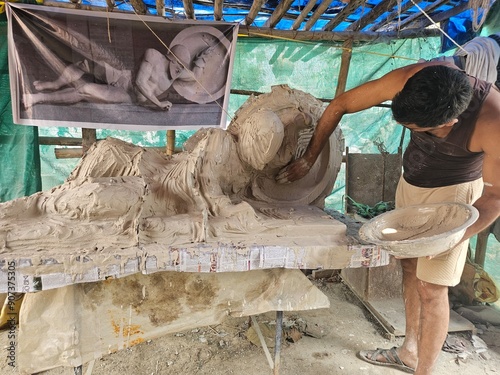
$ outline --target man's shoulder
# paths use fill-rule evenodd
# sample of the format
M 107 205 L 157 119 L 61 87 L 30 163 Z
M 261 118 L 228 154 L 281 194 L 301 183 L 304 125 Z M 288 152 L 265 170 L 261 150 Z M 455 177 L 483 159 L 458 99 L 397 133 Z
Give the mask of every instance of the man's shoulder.
M 475 140 L 480 143 L 482 148 L 483 143 L 489 143 L 493 141 L 497 144 L 500 139 L 500 92 L 493 86 L 486 97 L 480 110 L 476 125 L 476 130 L 474 134 Z

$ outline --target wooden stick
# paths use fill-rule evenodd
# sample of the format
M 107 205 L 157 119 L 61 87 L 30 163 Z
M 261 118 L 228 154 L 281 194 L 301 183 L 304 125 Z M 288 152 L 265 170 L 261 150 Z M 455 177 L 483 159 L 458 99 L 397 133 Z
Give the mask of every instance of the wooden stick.
M 350 40 L 346 40 L 343 44 L 343 50 L 341 58 L 341 64 L 340 68 L 339 75 L 335 97 L 341 94 L 345 91 L 346 85 L 352 53 L 353 42 L 351 38 Z

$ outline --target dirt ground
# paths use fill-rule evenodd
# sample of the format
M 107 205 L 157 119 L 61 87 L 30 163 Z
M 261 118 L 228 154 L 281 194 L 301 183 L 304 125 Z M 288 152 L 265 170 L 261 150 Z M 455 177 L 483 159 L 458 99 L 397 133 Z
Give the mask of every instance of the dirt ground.
M 358 374 L 388 375 L 405 373 L 388 367 L 374 366 L 357 358 L 356 353 L 360 350 L 380 347 L 389 348 L 402 342 L 402 338 L 397 338 L 392 342 L 385 338 L 383 330 L 355 296 L 337 277 L 312 281 L 330 298 L 331 308 L 292 313 L 288 312 L 284 315 L 285 334 L 288 338 L 281 347 L 279 374 L 288 375 Z M 263 349 L 247 339 L 250 318 L 227 318 L 224 323 L 216 326 L 203 327 L 162 337 L 104 357 L 82 367 L 82 375 L 137 375 L 182 374 L 212 375 L 239 374 L 258 375 L 273 374 Z M 454 342 L 465 346 L 465 351 L 461 354 L 442 351 L 434 375 L 465 374 L 500 374 L 500 326 L 480 326 L 477 335 L 483 340 L 479 346 L 472 338 L 470 333 L 455 334 L 451 336 Z M 273 330 L 275 312 L 256 316 L 260 327 L 265 328 L 267 323 Z M 68 368 L 58 368 L 39 374 L 44 375 L 73 375 L 75 370 Z M 8 366 L 5 354 L 0 362 L 0 374 L 14 374 L 19 372 Z M 0 334 L 0 346 L 7 349 L 7 332 L 3 330 Z

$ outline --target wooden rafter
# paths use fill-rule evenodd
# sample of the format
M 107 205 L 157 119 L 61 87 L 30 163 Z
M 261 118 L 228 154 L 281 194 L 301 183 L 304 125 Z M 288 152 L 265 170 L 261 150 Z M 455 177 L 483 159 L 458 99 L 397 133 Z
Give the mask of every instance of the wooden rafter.
M 408 28 L 408 26 L 416 21 L 420 18 L 426 18 L 423 13 L 419 11 L 405 19 L 406 20 L 402 20 L 399 26 L 401 30 L 402 29 Z M 449 2 L 451 0 L 438 0 L 427 6 L 427 7 L 423 8 L 423 11 L 427 14 L 428 14 L 438 7 Z
M 431 18 L 435 23 L 439 23 L 448 20 L 449 18 L 459 14 L 468 9 L 470 6 L 468 2 L 464 2 L 452 8 L 447 11 L 436 14 L 431 16 Z M 406 29 L 424 28 L 432 24 L 432 23 L 428 18 L 424 17 L 411 24 L 407 25 Z
M 304 20 L 311 11 L 316 4 L 316 0 L 309 0 L 308 2 L 299 15 L 294 22 L 291 29 L 294 30 L 298 30 L 298 29 Z
M 437 29 L 406 30 L 383 33 L 373 32 L 357 32 L 347 31 L 343 32 L 323 31 L 302 31 L 298 32 L 294 30 L 283 30 L 264 28 L 251 27 L 243 28 L 240 27 L 239 34 L 256 37 L 280 37 L 293 40 L 302 41 L 316 41 L 333 42 L 344 41 L 348 39 L 355 41 L 363 41 L 375 43 L 385 43 L 395 39 L 409 39 L 413 38 L 438 36 L 442 33 Z
M 367 29 L 367 31 L 376 31 L 380 29 L 397 18 L 400 17 L 401 14 L 405 12 L 410 8 L 414 6 L 414 5 L 411 0 L 407 0 L 405 3 L 401 4 L 401 6 L 399 9 L 397 8 L 384 19 L 375 24 L 374 24 Z
M 264 27 L 274 28 L 283 17 L 289 9 L 294 0 L 281 0 L 277 6 L 276 7 L 270 18 L 268 19 L 264 25 Z
M 323 14 L 333 1 L 334 0 L 323 0 L 319 6 L 317 8 L 314 13 L 309 19 L 306 24 L 304 29 L 306 30 L 310 30 L 314 25 L 317 21 Z
M 354 11 L 361 5 L 365 3 L 367 1 L 365 0 L 351 0 L 346 7 L 345 7 L 338 13 L 336 17 L 326 24 L 324 28 L 323 27 L 323 31 L 331 31 L 342 22 Z
M 357 21 L 351 24 L 346 30 L 352 31 L 356 31 L 361 30 L 370 23 L 376 19 L 382 14 L 392 9 L 396 3 L 396 0 L 384 0 L 372 9 L 366 15 L 362 17 Z
M 254 0 L 252 5 L 250 9 L 245 18 L 245 20 L 244 24 L 247 25 L 251 25 L 254 21 L 260 10 L 265 1 L 266 0 Z
M 186 15 L 186 18 L 191 19 L 195 19 L 195 14 L 194 10 L 193 1 L 191 0 L 183 0 L 184 11 Z
M 155 1 L 156 5 L 157 15 L 163 16 L 162 15 L 164 14 L 165 5 L 164 0 L 157 0 Z
M 222 20 L 223 10 L 223 0 L 214 0 L 214 20 L 218 21 Z
M 131 4 L 135 12 L 140 15 L 146 15 L 148 12 L 147 8 L 143 1 L 141 0 L 131 0 Z

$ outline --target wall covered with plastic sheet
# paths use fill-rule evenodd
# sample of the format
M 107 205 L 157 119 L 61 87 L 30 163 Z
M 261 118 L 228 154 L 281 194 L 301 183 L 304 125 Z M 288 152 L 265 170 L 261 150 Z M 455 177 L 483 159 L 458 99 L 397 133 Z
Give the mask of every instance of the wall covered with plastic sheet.
M 7 23 L 4 15 L 0 15 L 0 202 L 7 201 L 22 196 L 31 194 L 41 189 L 40 168 L 38 144 L 37 128 L 33 127 L 14 125 L 12 119 L 12 112 L 10 96 L 8 63 L 7 34 Z

